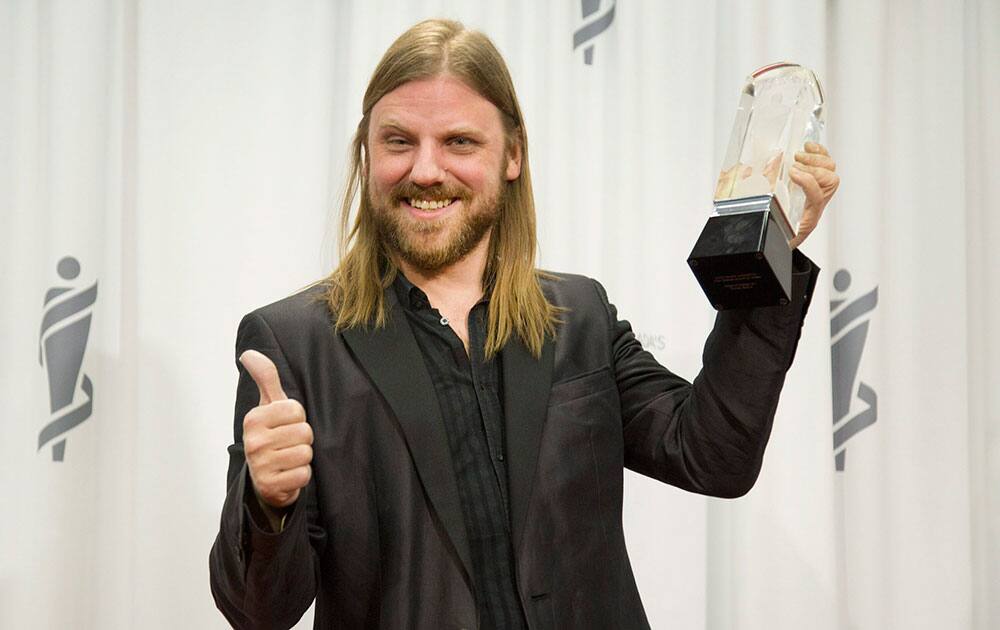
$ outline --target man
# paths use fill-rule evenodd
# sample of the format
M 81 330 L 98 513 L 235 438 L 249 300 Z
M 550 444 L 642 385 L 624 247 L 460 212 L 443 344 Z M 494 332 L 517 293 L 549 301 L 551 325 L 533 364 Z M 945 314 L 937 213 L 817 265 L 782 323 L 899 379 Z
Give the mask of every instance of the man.
M 623 466 L 692 491 L 731 498 L 747 492 L 756 479 L 784 376 L 793 356 L 817 270 L 797 252 L 793 302 L 787 306 L 721 313 L 705 347 L 705 366 L 693 385 L 670 373 L 645 352 L 597 283 L 583 277 L 540 273 L 534 268 L 535 230 L 527 144 L 520 108 L 504 62 L 488 38 L 451 21 L 422 21 L 398 38 L 381 60 L 366 91 L 343 213 L 344 232 L 356 192 L 361 201 L 338 269 L 323 283 L 245 316 L 236 341 L 241 367 L 236 406 L 235 443 L 230 449 L 229 489 L 210 562 L 213 593 L 222 612 L 237 628 L 285 628 L 293 625 L 316 597 L 316 628 L 630 629 L 648 627 L 627 556 L 621 522 Z M 793 177 L 809 197 L 803 235 L 811 231 L 838 184 L 833 163 L 821 146 L 811 146 Z

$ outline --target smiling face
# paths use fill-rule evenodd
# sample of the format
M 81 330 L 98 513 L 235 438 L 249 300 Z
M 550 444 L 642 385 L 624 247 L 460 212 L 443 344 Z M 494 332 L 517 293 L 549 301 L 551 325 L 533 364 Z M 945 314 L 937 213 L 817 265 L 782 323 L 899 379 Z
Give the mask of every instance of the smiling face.
M 441 76 L 406 83 L 381 98 L 372 109 L 367 144 L 369 197 L 380 238 L 404 261 L 424 271 L 437 271 L 457 263 L 478 247 L 486 247 L 491 229 L 497 220 L 507 182 L 516 179 L 520 173 L 520 152 L 516 146 L 508 150 L 500 110 L 458 79 L 448 75 Z

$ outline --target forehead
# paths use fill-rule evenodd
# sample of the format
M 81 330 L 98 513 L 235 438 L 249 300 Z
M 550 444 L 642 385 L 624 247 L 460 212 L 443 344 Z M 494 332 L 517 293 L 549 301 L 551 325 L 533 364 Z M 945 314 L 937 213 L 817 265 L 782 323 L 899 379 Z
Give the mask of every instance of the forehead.
M 473 127 L 486 132 L 502 132 L 500 112 L 492 103 L 459 79 L 448 74 L 431 78 L 412 81 L 404 84 L 382 97 L 372 109 L 372 131 L 377 131 L 381 126 L 390 125 L 416 130 L 458 127 Z

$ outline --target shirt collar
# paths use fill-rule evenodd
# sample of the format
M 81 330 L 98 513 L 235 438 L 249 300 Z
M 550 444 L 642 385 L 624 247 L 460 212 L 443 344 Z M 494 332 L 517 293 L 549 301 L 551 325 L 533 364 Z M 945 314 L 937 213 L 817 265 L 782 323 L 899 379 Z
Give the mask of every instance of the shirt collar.
M 422 290 L 407 279 L 401 270 L 398 270 L 392 287 L 395 291 L 400 303 L 408 310 L 418 310 L 430 307 L 429 301 L 426 295 Z
M 423 291 L 406 278 L 402 270 L 397 270 L 396 277 L 393 283 L 393 288 L 400 303 L 408 310 L 413 311 L 430 308 L 429 300 Z M 491 290 L 488 288 L 482 299 L 475 305 L 488 304 L 490 298 Z

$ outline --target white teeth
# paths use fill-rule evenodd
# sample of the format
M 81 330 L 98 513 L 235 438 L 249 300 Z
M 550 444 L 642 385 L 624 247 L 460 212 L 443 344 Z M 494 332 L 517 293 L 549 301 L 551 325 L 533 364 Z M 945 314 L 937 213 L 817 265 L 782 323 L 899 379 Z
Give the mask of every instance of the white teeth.
M 440 200 L 436 201 L 412 199 L 408 200 L 412 207 L 424 210 L 434 210 L 442 208 L 453 203 L 451 199 Z

